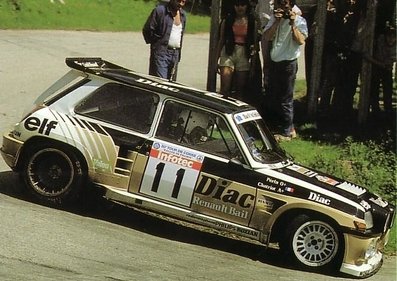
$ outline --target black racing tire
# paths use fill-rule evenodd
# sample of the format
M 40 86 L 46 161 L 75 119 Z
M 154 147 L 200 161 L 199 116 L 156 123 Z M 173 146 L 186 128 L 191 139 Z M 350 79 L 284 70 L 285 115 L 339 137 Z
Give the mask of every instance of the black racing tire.
M 325 220 L 320 219 L 306 215 L 298 215 L 286 228 L 285 234 L 279 243 L 280 249 L 286 257 L 288 257 L 293 263 L 302 268 L 315 271 L 336 271 L 340 266 L 344 248 L 343 237 L 333 225 Z
M 63 205 L 74 202 L 77 198 L 83 187 L 86 181 L 87 173 L 82 164 L 81 160 L 71 151 L 67 149 L 54 146 L 48 146 L 42 145 L 29 148 L 29 152 L 25 159 L 21 175 L 28 192 L 41 202 L 50 205 Z

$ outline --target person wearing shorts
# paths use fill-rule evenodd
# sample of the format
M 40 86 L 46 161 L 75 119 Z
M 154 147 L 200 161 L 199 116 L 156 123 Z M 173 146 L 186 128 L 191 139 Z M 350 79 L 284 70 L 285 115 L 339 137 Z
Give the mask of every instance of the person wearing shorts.
M 220 93 L 226 97 L 231 97 L 244 100 L 244 94 L 247 84 L 250 67 L 250 57 L 251 51 L 254 45 L 255 19 L 254 15 L 251 14 L 250 4 L 248 0 L 234 0 L 234 5 L 232 10 L 221 23 L 220 34 L 220 38 L 218 44 L 218 59 L 219 57 L 218 70 L 221 78 Z

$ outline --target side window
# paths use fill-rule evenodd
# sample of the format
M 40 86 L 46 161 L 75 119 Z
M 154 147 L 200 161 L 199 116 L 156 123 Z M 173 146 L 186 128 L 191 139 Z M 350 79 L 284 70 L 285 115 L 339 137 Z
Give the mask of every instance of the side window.
M 144 133 L 149 132 L 158 103 L 159 98 L 155 94 L 139 89 L 116 83 L 109 83 L 104 85 L 95 91 L 75 107 L 75 112 L 84 115 L 131 129 Z
M 182 144 L 196 149 L 227 158 L 237 158 L 242 161 L 242 157 L 239 148 L 232 135 L 223 118 L 215 114 L 205 111 L 183 104 L 172 101 L 168 101 L 165 105 L 158 129 L 156 135 L 158 138 L 173 142 Z

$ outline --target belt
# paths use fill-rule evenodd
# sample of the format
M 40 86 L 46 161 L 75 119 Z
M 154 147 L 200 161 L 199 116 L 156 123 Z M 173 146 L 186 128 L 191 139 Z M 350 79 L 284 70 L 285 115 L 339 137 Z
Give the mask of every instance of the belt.
M 173 47 L 168 46 L 167 49 L 172 50 L 178 50 L 181 48 Z

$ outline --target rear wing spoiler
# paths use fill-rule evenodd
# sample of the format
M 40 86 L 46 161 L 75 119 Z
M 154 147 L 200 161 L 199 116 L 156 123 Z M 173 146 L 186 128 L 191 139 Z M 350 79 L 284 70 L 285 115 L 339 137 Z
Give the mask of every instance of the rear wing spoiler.
M 111 70 L 115 71 L 116 70 L 126 72 L 130 71 L 130 70 L 118 65 L 106 61 L 99 57 L 78 57 L 76 58 L 67 58 L 65 59 L 66 65 L 73 69 L 74 69 L 87 73 L 98 74 Z

